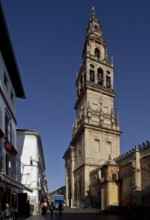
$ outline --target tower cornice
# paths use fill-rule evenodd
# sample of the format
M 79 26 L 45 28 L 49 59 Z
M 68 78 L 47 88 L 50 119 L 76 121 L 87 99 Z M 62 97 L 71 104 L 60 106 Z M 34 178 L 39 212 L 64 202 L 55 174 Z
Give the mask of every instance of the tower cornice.
M 80 136 L 82 135 L 85 129 L 89 129 L 101 132 L 103 132 L 111 134 L 118 135 L 120 136 L 122 133 L 122 131 L 118 130 L 113 130 L 109 128 L 106 128 L 105 126 L 105 128 L 101 126 L 89 124 L 90 123 L 83 123 L 75 134 L 70 143 L 70 145 L 71 145 L 73 146 L 76 141 L 79 137 Z

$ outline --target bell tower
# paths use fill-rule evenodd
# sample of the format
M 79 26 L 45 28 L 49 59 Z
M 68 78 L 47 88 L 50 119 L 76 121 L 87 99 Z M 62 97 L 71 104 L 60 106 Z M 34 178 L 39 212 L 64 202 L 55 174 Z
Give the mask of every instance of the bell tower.
M 95 7 L 93 7 L 91 16 L 88 23 L 85 41 L 82 54 L 82 60 L 76 79 L 76 100 L 75 104 L 76 118 L 72 128 L 72 139 L 69 147 L 65 153 L 64 157 L 66 164 L 67 181 L 68 187 L 66 187 L 67 192 L 71 197 L 72 203 L 76 205 L 79 202 L 85 201 L 85 197 L 89 199 L 85 202 L 90 203 L 89 189 L 90 183 L 90 173 L 108 160 L 109 157 L 114 158 L 120 155 L 120 137 L 121 133 L 119 124 L 118 111 L 117 109 L 114 116 L 114 100 L 115 96 L 114 85 L 114 70 L 113 61 L 108 59 L 107 48 L 102 33 L 100 20 L 96 16 L 96 12 Z M 70 174 L 67 172 L 69 170 Z

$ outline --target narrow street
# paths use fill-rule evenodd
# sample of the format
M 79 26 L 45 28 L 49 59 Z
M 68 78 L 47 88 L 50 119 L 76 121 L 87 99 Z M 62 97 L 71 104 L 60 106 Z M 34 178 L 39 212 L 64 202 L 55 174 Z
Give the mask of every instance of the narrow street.
M 32 216 L 26 219 L 27 220 L 63 220 L 138 220 L 136 219 L 142 220 L 148 220 L 148 219 L 143 217 L 142 219 L 140 217 L 140 219 L 136 216 L 137 217 L 130 217 L 117 215 L 107 214 L 103 214 L 98 211 L 100 210 L 92 209 L 87 209 L 69 208 L 65 208 L 63 212 L 62 210 L 62 214 L 61 218 L 59 215 L 59 211 L 54 211 L 53 216 L 51 216 L 49 210 L 48 210 L 46 215 L 45 216 L 41 215 Z M 20 218 L 19 220 L 21 220 Z

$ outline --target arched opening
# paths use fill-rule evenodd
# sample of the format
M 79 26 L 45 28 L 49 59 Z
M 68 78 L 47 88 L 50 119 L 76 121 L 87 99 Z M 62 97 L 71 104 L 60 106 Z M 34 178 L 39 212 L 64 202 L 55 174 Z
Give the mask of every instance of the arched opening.
M 95 57 L 100 58 L 100 50 L 97 48 L 95 48 Z
M 94 66 L 93 64 L 90 64 L 90 81 L 93 82 L 95 81 L 95 77 Z
M 100 68 L 98 68 L 97 73 L 97 80 L 99 85 L 103 85 L 103 80 L 104 82 L 103 77 L 103 70 Z
M 106 86 L 107 88 L 111 88 L 111 80 L 110 76 L 106 76 Z

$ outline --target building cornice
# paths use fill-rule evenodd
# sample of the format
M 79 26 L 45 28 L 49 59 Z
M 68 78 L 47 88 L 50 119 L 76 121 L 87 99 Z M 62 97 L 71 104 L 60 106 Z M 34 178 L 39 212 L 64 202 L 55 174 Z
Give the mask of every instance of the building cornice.
M 17 64 L 11 41 L 7 27 L 7 26 L 4 15 L 2 6 L 0 1 L 0 49 L 6 65 L 8 70 L 8 72 L 12 82 L 16 95 L 16 97 L 23 98 L 25 98 L 25 94 L 22 82 Z

